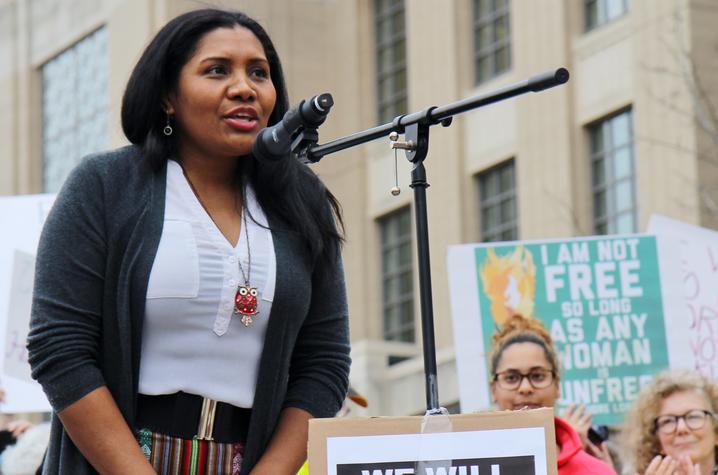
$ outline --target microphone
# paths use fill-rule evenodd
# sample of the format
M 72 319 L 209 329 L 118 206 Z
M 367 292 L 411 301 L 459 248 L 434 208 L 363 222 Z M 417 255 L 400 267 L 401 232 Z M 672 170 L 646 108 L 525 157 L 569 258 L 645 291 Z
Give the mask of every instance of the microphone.
M 334 102 L 330 93 L 324 93 L 302 101 L 295 107 L 287 111 L 281 121 L 260 131 L 253 145 L 253 154 L 256 158 L 276 161 L 285 156 L 291 151 L 292 143 L 296 133 L 302 128 L 315 129 L 324 122 Z

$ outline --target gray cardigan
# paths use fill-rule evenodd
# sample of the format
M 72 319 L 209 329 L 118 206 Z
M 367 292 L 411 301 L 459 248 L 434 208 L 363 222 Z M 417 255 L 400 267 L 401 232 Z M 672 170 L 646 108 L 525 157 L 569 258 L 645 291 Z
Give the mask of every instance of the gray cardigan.
M 138 147 L 131 146 L 86 158 L 72 173 L 60 192 L 43 229 L 38 250 L 28 350 L 33 377 L 39 381 L 56 413 L 103 385 L 107 386 L 130 427 L 134 427 L 143 321 L 147 283 L 162 232 L 165 199 L 166 167 L 154 173 Z M 339 410 L 347 390 L 349 365 L 348 323 L 346 297 L 341 260 L 333 267 L 312 264 L 300 239 L 288 231 L 282 231 L 272 216 L 268 216 L 276 252 L 276 288 L 262 354 L 242 473 L 246 475 L 266 449 L 283 407 L 299 407 L 318 417 L 331 417 Z M 96 473 L 70 440 L 57 417 L 53 417 L 51 437 L 43 473 L 78 475 Z

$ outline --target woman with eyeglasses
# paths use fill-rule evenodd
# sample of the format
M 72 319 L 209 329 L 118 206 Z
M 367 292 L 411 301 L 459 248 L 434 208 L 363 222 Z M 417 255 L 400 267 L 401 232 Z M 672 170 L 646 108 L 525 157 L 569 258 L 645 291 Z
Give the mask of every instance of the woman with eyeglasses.
M 493 379 L 491 384 L 492 398 L 499 408 L 505 410 L 516 410 L 528 408 L 553 407 L 560 394 L 559 382 L 560 378 L 558 358 L 550 335 L 538 320 L 514 315 L 493 338 L 492 351 L 490 355 L 490 368 Z M 556 416 L 555 423 L 559 475 L 583 474 L 593 475 L 616 474 L 611 466 L 584 451 L 582 440 L 569 423 Z
M 656 376 L 640 393 L 627 419 L 623 436 L 628 458 L 639 475 L 705 475 L 718 474 L 716 446 L 718 442 L 715 414 L 718 409 L 718 385 L 696 371 L 681 369 L 665 371 Z

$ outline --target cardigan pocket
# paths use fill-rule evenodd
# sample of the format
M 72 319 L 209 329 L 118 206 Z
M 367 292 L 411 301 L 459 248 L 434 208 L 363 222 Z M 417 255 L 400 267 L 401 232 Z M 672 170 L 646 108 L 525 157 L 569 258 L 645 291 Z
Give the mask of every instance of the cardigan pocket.
M 197 298 L 199 290 L 199 274 L 198 251 L 191 224 L 185 221 L 173 220 L 165 220 L 159 245 L 149 278 L 146 299 L 161 298 Z

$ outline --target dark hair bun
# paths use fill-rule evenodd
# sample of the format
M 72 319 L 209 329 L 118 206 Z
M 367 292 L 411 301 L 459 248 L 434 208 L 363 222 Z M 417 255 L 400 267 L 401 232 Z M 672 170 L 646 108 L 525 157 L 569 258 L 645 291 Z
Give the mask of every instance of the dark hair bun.
M 535 318 L 527 318 L 520 314 L 514 314 L 504 325 L 501 330 L 494 334 L 492 338 L 492 343 L 494 347 L 499 346 L 501 342 L 515 335 L 525 333 L 533 333 L 539 336 L 548 346 L 553 347 L 553 342 L 551 336 L 542 323 L 542 322 Z

